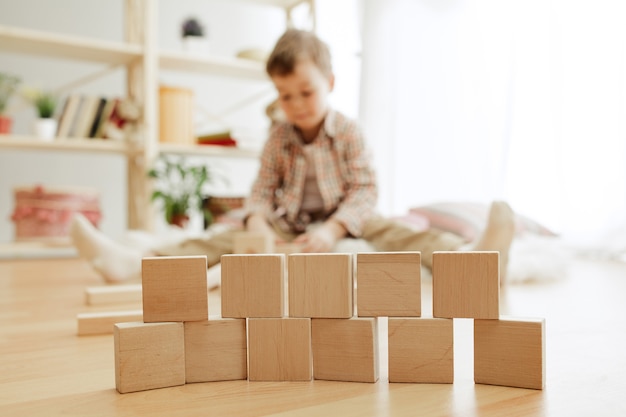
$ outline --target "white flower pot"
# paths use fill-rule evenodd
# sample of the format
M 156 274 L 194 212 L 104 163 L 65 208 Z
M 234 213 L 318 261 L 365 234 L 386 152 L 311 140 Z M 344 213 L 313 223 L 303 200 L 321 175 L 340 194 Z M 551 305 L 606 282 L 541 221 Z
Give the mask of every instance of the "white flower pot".
M 42 140 L 47 141 L 51 141 L 55 139 L 57 128 L 57 120 L 50 118 L 40 118 L 35 121 L 34 128 L 34 133 L 36 137 Z
M 192 54 L 197 55 L 207 56 L 210 52 L 210 48 L 209 39 L 204 37 L 192 36 L 187 36 L 182 39 L 183 45 L 184 50 Z

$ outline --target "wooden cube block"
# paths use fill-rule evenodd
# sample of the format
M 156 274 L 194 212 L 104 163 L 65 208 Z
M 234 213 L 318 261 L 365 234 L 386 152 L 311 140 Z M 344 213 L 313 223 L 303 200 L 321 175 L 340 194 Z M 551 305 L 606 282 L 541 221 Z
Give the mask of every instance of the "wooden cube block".
M 125 322 L 134 322 L 143 320 L 143 314 L 142 310 L 133 310 L 129 311 L 104 312 L 80 313 L 77 316 L 78 330 L 77 335 L 113 334 L 114 330 L 114 324 Z
M 435 252 L 433 256 L 432 277 L 433 285 L 433 316 L 444 318 L 498 319 L 499 315 L 499 252 Z
M 517 319 L 504 317 L 499 320 L 474 320 L 474 378 L 476 383 L 514 387 L 537 389 L 543 389 L 545 385 L 545 319 Z
M 207 260 L 206 256 L 189 256 L 185 257 L 159 257 L 143 258 L 142 263 L 142 282 L 143 314 L 144 322 L 193 321 L 208 320 Z
M 357 315 L 361 317 L 379 317 L 384 316 L 417 317 L 421 316 L 421 254 L 417 252 L 390 252 L 386 253 L 357 253 L 356 285 L 357 289 Z
M 313 379 L 356 382 L 376 382 L 378 378 L 379 365 L 378 356 L 378 334 L 376 318 L 324 319 L 311 319 L 313 362 Z
M 276 318 L 284 316 L 284 285 L 285 255 L 277 254 L 255 255 L 225 255 L 221 256 L 222 273 L 221 294 L 221 313 L 224 318 Z
M 288 259 L 289 316 L 294 317 L 327 318 L 349 318 L 353 316 L 353 295 L 352 254 L 290 254 Z
M 294 253 L 301 253 L 303 245 L 302 244 L 292 243 L 278 243 L 276 244 L 275 245 L 274 252 L 277 253 L 281 253 L 287 255 Z
M 250 381 L 309 381 L 312 377 L 311 334 L 311 320 L 307 318 L 250 318 L 248 322 L 248 339 L 249 367 L 248 376 Z
M 246 324 L 245 319 L 209 319 L 208 321 L 184 322 L 186 383 L 247 379 L 247 347 Z
M 85 301 L 87 305 L 101 305 L 121 303 L 125 303 L 142 302 L 142 288 L 141 284 L 126 284 L 122 285 L 110 285 L 85 288 Z
M 114 324 L 115 373 L 116 389 L 121 393 L 125 393 L 181 385 L 185 384 L 185 360 L 183 323 L 151 323 L 134 322 Z
M 243 231 L 234 234 L 234 243 L 233 254 L 267 254 L 274 253 L 274 242 L 271 237 L 264 233 Z
M 449 319 L 425 318 L 389 318 L 388 325 L 389 382 L 420 383 L 453 383 L 454 378 L 453 345 L 453 320 Z

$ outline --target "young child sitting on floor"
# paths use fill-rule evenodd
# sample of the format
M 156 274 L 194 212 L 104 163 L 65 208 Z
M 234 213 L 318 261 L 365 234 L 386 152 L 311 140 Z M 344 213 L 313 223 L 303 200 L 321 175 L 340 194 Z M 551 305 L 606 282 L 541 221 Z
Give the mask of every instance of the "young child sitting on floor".
M 341 238 L 362 238 L 378 251 L 421 251 L 423 266 L 432 266 L 432 251 L 479 250 L 495 250 L 501 253 L 501 272 L 506 270 L 509 249 L 514 235 L 514 215 L 505 202 L 494 202 L 491 207 L 487 226 L 480 238 L 468 247 L 460 236 L 432 229 L 417 233 L 408 226 L 376 214 L 377 187 L 363 137 L 355 121 L 331 108 L 328 100 L 335 83 L 328 46 L 310 32 L 290 29 L 279 39 L 267 62 L 266 69 L 278 93 L 278 99 L 287 121 L 274 123 L 262 153 L 259 172 L 246 205 L 247 215 L 245 222 L 246 230 L 269 234 L 276 242 L 292 242 L 301 244 L 302 252 L 331 252 Z M 140 274 L 140 258 L 146 253 L 119 246 L 77 216 L 72 232 L 78 252 L 91 261 L 108 281 L 121 281 Z M 156 248 L 153 254 L 174 256 L 193 255 L 207 255 L 209 266 L 218 265 L 221 255 L 233 252 L 233 230 L 204 239 L 190 239 L 177 244 Z

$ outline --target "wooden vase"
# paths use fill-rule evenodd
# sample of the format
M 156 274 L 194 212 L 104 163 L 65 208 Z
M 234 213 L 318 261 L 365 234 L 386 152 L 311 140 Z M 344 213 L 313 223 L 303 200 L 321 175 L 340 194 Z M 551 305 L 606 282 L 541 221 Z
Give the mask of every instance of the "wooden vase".
M 165 143 L 194 144 L 196 141 L 193 122 L 194 93 L 191 89 L 162 86 L 159 89 L 159 124 L 160 142 Z

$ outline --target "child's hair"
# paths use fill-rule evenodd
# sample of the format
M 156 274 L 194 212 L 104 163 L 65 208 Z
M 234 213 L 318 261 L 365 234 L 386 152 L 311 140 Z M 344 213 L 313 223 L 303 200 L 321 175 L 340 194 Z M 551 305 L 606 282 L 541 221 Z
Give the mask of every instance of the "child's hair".
M 294 29 L 288 29 L 279 39 L 276 44 L 266 63 L 266 72 L 271 77 L 276 75 L 283 76 L 293 73 L 295 67 L 299 60 L 310 59 L 326 77 L 330 77 L 332 73 L 331 59 L 328 46 L 313 33 L 306 31 Z

